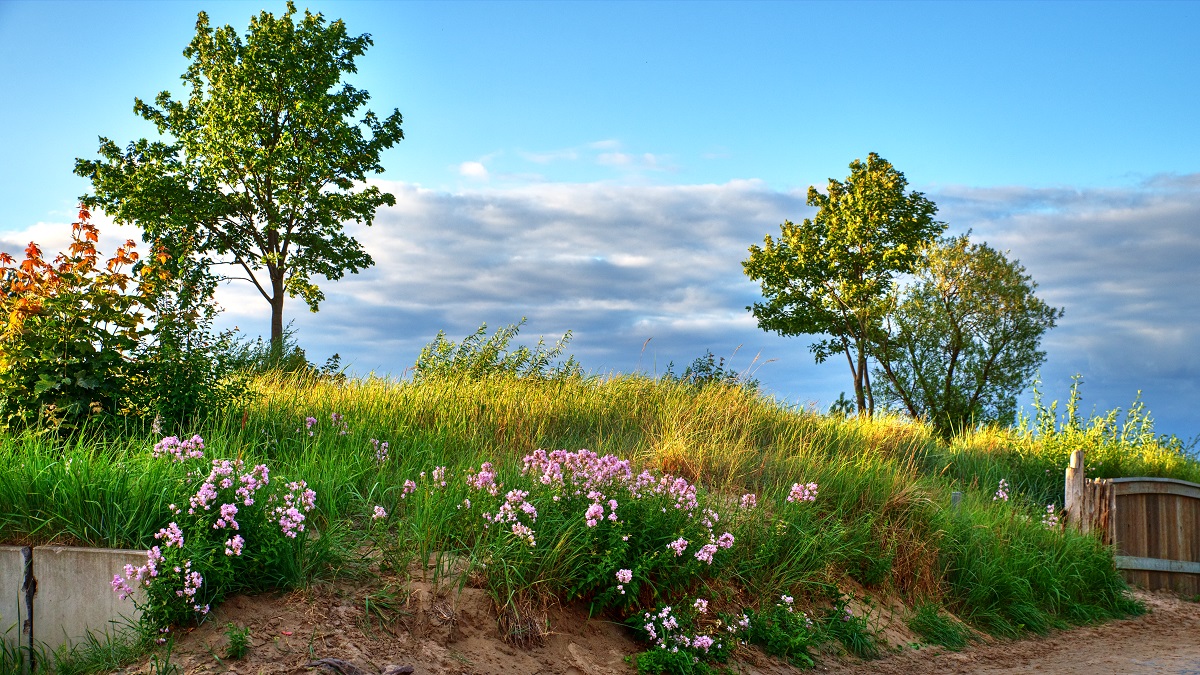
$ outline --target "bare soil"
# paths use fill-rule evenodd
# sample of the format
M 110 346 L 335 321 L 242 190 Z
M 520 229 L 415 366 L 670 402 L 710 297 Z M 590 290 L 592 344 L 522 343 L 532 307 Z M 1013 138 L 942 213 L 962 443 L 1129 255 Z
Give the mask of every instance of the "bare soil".
M 624 658 L 641 650 L 625 627 L 599 619 L 590 619 L 577 607 L 550 608 L 531 625 L 549 626 L 549 632 L 534 630 L 523 644 L 502 641 L 494 606 L 484 591 L 476 588 L 441 590 L 419 578 L 405 583 L 383 581 L 368 585 L 337 584 L 285 595 L 235 596 L 224 603 L 204 625 L 177 636 L 171 660 L 184 674 L 233 673 L 253 675 L 327 673 L 307 666 L 317 659 L 338 658 L 374 675 L 390 666 L 411 666 L 417 675 L 443 673 L 458 675 L 615 675 L 635 672 Z M 1103 673 L 1174 673 L 1200 675 L 1200 605 L 1168 593 L 1137 591 L 1137 596 L 1151 610 L 1144 616 L 1017 641 L 984 640 L 959 653 L 924 644 L 903 625 L 908 612 L 900 603 L 875 601 L 855 608 L 870 615 L 872 624 L 891 649 L 883 658 L 865 662 L 835 653 L 822 654 L 815 672 L 837 674 L 923 675 L 937 673 L 1013 674 L 1039 671 L 1072 675 Z M 745 675 L 782 675 L 800 672 L 754 649 L 745 648 L 730 668 Z M 250 647 L 243 659 L 226 659 L 226 627 L 230 621 L 250 629 Z M 145 660 L 120 672 L 150 673 L 150 663 Z

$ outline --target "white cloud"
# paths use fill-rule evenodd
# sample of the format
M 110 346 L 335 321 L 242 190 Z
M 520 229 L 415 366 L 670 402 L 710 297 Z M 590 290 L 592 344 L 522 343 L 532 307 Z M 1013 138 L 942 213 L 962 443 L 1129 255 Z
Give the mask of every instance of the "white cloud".
M 615 166 L 627 166 L 633 163 L 633 159 L 629 154 L 618 152 L 601 153 L 597 158 L 597 162 L 602 165 Z
M 319 314 L 308 314 L 299 300 L 288 299 L 287 310 L 313 360 L 338 351 L 359 370 L 401 373 L 440 328 L 459 339 L 485 321 L 494 326 L 530 317 L 522 336 L 576 334 L 571 348 L 589 368 L 599 371 L 663 368 L 669 360 L 682 367 L 708 349 L 724 357 L 743 344 L 733 367 L 744 367 L 755 353 L 774 361 L 757 373 L 768 388 L 796 402 L 819 398 L 823 407 L 849 386 L 839 364 L 814 365 L 804 338 L 789 339 L 759 331 L 745 307 L 759 299 L 759 288 L 741 273 L 747 250 L 786 219 L 798 222 L 812 213 L 801 190 L 778 193 L 758 181 L 735 181 L 721 185 L 645 186 L 546 183 L 507 189 L 480 189 L 451 194 L 399 183 L 377 183 L 397 196 L 397 205 L 379 210 L 374 227 L 349 227 L 376 260 L 374 268 L 322 286 L 328 296 Z M 1121 190 L 940 187 L 928 192 L 955 233 L 973 229 L 975 238 L 1012 251 L 1039 284 L 1042 297 L 1067 312 L 1043 343 L 1050 356 L 1043 370 L 1048 398 L 1063 398 L 1072 372 L 1085 374 L 1085 405 L 1126 406 L 1140 387 L 1162 430 L 1190 435 L 1198 431 L 1192 415 L 1200 399 L 1200 233 L 1200 176 L 1167 176 Z M 239 324 L 251 334 L 266 332 L 269 307 L 249 283 L 230 283 L 219 292 L 226 325 Z M 0 248 L 18 257 L 31 239 L 51 255 L 69 244 L 70 223 L 39 223 L 24 230 L 0 234 Z M 118 227 L 98 214 L 103 254 L 139 232 L 133 227 Z
M 459 173 L 463 176 L 473 178 L 483 179 L 488 177 L 488 170 L 482 162 L 474 161 L 465 161 L 459 165 Z
M 576 161 L 579 157 L 579 152 L 572 148 L 539 152 L 519 151 L 517 154 L 524 159 L 531 162 L 539 164 L 548 164 L 558 161 Z

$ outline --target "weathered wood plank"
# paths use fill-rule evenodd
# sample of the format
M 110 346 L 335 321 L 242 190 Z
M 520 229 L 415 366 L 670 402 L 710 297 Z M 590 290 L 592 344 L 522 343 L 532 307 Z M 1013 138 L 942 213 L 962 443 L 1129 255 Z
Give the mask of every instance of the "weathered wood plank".
M 1200 484 L 1180 480 L 1164 478 L 1139 478 L 1115 478 L 1111 480 L 1118 495 L 1147 494 L 1171 494 L 1200 499 Z
M 1195 574 L 1200 574 L 1200 562 L 1196 562 L 1143 557 L 1125 556 L 1114 556 L 1116 567 L 1122 570 L 1130 570 Z
M 1067 522 L 1069 526 L 1079 529 L 1083 528 L 1085 509 L 1085 474 L 1084 453 L 1081 449 L 1071 453 L 1070 461 L 1065 473 L 1065 484 L 1064 507 Z

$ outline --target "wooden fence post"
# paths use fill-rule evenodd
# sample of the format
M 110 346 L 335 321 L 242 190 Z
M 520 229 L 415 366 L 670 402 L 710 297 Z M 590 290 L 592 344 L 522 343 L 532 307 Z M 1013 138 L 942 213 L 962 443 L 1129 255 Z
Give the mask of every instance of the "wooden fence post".
M 1077 450 L 1072 453 L 1065 475 L 1064 510 L 1067 522 L 1070 526 L 1084 531 L 1086 510 L 1085 509 L 1085 473 L 1084 450 Z

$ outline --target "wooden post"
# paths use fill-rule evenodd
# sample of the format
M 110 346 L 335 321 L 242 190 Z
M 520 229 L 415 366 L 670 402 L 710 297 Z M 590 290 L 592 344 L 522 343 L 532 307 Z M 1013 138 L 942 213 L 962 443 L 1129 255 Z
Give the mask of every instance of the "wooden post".
M 1072 527 L 1082 529 L 1084 518 L 1085 472 L 1084 453 L 1081 449 L 1072 453 L 1065 475 L 1064 510 L 1067 522 Z
M 1115 543 L 1115 523 L 1113 519 L 1113 512 L 1115 508 L 1115 497 L 1114 488 L 1110 479 L 1098 479 L 1096 496 L 1097 524 L 1101 531 L 1102 544 L 1111 545 Z

